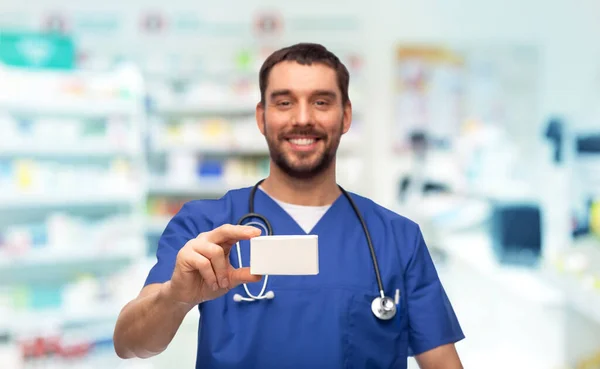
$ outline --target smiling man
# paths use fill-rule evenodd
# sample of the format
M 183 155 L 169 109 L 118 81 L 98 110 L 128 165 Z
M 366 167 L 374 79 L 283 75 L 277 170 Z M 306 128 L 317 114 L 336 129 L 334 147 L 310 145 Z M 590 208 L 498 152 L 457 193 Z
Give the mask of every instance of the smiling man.
M 220 199 L 190 201 L 171 220 L 159 241 L 157 259 L 139 296 L 124 307 L 115 328 L 114 344 L 120 358 L 147 357 L 159 354 L 169 345 L 185 316 L 191 309 L 198 308 L 201 316 L 197 344 L 197 368 L 406 368 L 408 356 L 413 354 L 422 369 L 462 369 L 454 344 L 465 337 L 438 276 L 418 225 L 362 196 L 347 192 L 336 183 L 336 153 L 341 139 L 352 124 L 352 105 L 348 95 L 349 75 L 347 69 L 334 54 L 318 44 L 298 44 L 276 51 L 264 62 L 259 75 L 261 99 L 256 108 L 256 122 L 269 147 L 271 161 L 269 177 L 254 186 L 229 191 Z M 236 224 L 248 211 L 260 214 L 269 219 L 274 235 L 317 235 L 319 240 L 319 275 L 313 276 L 256 276 L 240 265 L 248 265 L 250 239 L 261 234 L 257 227 Z M 237 243 L 239 252 L 230 252 Z
M 341 109 L 339 102 L 346 105 L 348 97 L 337 88 L 336 75 L 327 64 L 303 65 L 293 59 L 273 65 L 265 63 L 260 81 L 262 100 L 257 109 L 257 119 L 259 128 L 267 141 L 273 163 L 290 178 L 308 179 L 332 166 L 341 137 L 350 128 L 351 110 Z M 290 89 L 289 86 L 302 86 L 303 88 Z M 319 126 L 312 122 L 320 122 Z M 325 76 L 329 81 L 322 80 Z M 268 68 L 272 68 L 267 75 Z

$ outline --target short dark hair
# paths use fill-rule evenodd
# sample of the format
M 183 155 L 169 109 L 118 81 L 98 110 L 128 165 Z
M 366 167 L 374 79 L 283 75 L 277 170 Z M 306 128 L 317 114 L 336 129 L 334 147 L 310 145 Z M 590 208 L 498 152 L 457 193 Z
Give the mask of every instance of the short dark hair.
M 334 69 L 336 73 L 338 85 L 341 92 L 342 104 L 344 105 L 349 101 L 348 88 L 350 79 L 348 70 L 337 56 L 320 44 L 314 43 L 299 43 L 280 49 L 274 52 L 266 59 L 261 67 L 259 74 L 259 83 L 261 98 L 261 102 L 265 103 L 265 94 L 271 69 L 277 64 L 284 61 L 295 61 L 300 64 L 305 65 L 310 65 L 313 63 L 319 63 L 324 64 Z

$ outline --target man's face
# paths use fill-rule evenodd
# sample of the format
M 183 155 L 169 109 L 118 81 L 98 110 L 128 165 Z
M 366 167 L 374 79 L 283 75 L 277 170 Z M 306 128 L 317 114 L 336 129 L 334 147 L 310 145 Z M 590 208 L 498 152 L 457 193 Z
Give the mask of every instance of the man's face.
M 314 63 L 310 66 L 291 61 L 275 64 L 270 73 L 266 90 L 264 106 L 259 104 L 256 112 L 259 129 L 266 138 L 273 162 L 287 174 L 295 178 L 310 178 L 325 171 L 333 162 L 342 135 L 349 130 L 351 121 L 351 107 L 349 102 L 345 108 L 342 104 L 341 92 L 338 86 L 335 70 L 323 64 Z

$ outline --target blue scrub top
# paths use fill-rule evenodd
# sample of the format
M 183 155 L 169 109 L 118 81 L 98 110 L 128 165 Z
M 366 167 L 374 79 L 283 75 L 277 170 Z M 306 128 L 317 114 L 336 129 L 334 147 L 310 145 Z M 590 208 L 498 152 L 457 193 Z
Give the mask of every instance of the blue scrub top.
M 269 276 L 267 288 L 275 293 L 275 299 L 250 302 L 234 302 L 233 295 L 237 293 L 246 296 L 242 284 L 223 296 L 199 305 L 200 317 L 197 347 L 197 368 L 207 369 L 218 368 L 407 368 L 407 356 L 418 354 L 444 344 L 457 342 L 465 337 L 438 276 L 418 225 L 412 221 L 378 205 L 366 198 L 351 194 L 370 231 L 387 296 L 394 298 L 398 289 L 400 294 L 397 316 L 388 321 L 381 321 L 372 314 L 371 303 L 378 291 L 373 264 L 363 230 L 348 200 L 341 194 L 309 234 L 318 235 L 320 272 L 317 276 Z M 169 223 L 160 239 L 157 252 L 157 262 L 150 271 L 145 285 L 164 282 L 170 279 L 179 249 L 198 234 L 227 223 L 234 224 L 248 211 L 249 187 L 230 191 L 218 200 L 197 200 L 186 203 Z M 274 200 L 261 191 L 256 191 L 255 211 L 269 218 L 275 235 L 307 234 Z M 249 266 L 249 241 L 240 242 L 243 266 Z M 263 280 L 247 285 L 251 293 L 257 295 L 262 287 Z M 230 257 L 233 267 L 239 266 L 236 252 L 233 248 Z

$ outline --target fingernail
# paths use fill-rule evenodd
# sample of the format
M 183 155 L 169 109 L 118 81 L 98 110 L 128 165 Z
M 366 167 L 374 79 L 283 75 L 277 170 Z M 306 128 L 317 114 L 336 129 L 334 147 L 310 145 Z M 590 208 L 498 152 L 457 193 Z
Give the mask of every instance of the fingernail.
M 217 283 L 214 283 L 212 286 L 213 291 L 217 291 L 218 289 L 219 288 Z
M 221 281 L 221 284 L 222 288 L 228 288 L 228 285 L 229 283 L 227 278 L 223 278 Z

